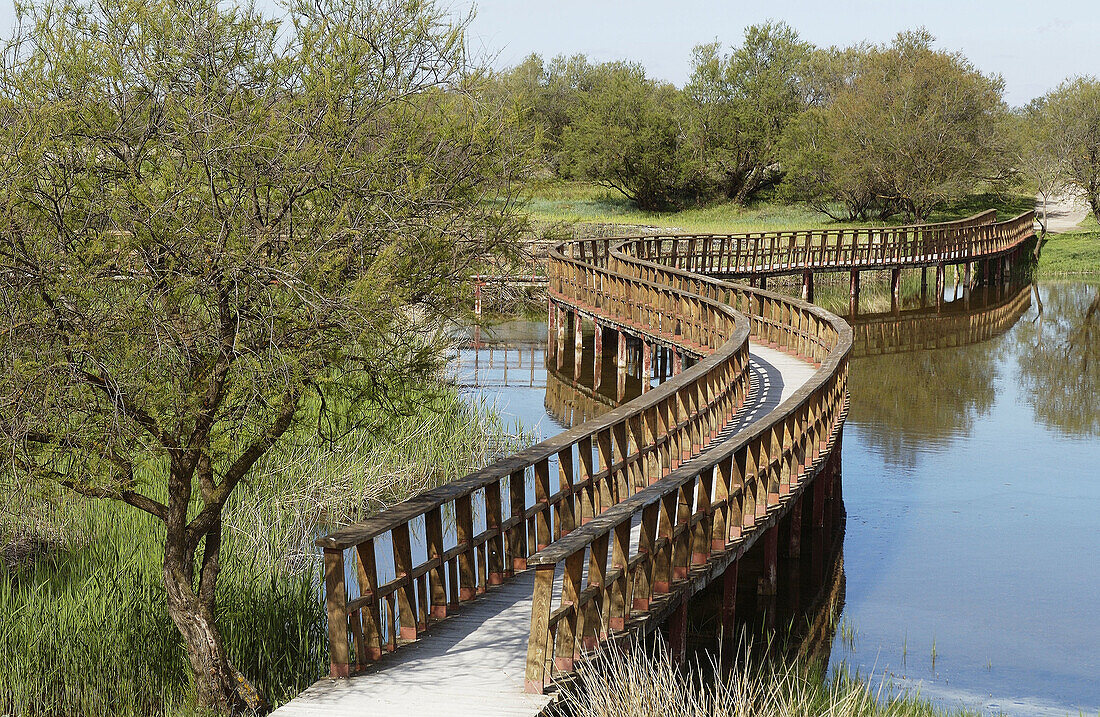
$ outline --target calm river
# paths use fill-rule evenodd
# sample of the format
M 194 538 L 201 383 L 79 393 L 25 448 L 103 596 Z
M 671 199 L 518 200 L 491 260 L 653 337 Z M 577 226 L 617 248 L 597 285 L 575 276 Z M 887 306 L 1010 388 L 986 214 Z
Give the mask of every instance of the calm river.
M 842 453 L 847 526 L 844 541 L 845 602 L 830 661 L 897 687 L 915 687 L 941 704 L 1015 714 L 1100 714 L 1100 283 L 1055 282 L 949 304 L 940 312 L 926 308 L 857 318 L 850 384 L 851 404 Z M 480 332 L 480 348 L 463 349 L 453 366 L 470 400 L 486 399 L 542 439 L 563 429 L 546 410 L 545 323 L 517 321 Z

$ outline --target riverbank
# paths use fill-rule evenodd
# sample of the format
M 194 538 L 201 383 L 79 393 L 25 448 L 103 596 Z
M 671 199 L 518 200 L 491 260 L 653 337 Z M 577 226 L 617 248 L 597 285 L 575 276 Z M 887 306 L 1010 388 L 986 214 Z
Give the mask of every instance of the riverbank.
M 113 501 L 93 501 L 58 490 L 33 490 L 0 473 L 0 540 L 5 558 L 0 571 L 0 715 L 190 715 L 195 712 L 189 670 L 175 626 L 168 617 L 160 568 L 164 528 L 150 516 Z M 275 448 L 250 475 L 250 486 L 227 511 L 217 619 L 233 663 L 274 706 L 287 701 L 322 675 L 328 668 L 328 645 L 314 536 L 331 524 L 367 514 L 426 487 L 454 479 L 520 447 L 517 432 L 485 404 L 469 405 L 452 389 L 442 386 L 424 393 L 415 414 L 392 418 L 351 436 L 337 449 L 302 430 Z

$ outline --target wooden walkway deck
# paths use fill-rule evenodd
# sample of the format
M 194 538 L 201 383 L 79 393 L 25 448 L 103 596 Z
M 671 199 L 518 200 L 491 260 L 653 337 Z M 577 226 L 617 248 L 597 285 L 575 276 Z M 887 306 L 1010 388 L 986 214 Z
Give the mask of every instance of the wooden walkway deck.
M 476 715 L 539 715 L 551 701 L 553 696 L 524 693 L 524 672 L 531 622 L 534 570 L 529 570 L 469 602 L 464 602 L 455 615 L 435 625 L 416 641 L 368 666 L 365 672 L 347 680 L 322 679 L 273 714 L 283 717 L 382 717 L 417 714 L 433 717 Z M 775 349 L 751 343 L 752 391 L 745 405 L 723 430 L 721 439 L 764 417 L 810 379 L 816 369 L 810 364 Z

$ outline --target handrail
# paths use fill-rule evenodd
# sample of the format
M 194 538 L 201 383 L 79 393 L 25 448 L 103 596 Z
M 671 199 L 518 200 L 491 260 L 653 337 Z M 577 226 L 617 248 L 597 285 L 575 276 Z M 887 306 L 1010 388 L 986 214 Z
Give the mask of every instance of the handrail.
M 719 234 L 677 233 L 631 237 L 639 243 L 638 256 L 689 271 L 727 276 L 772 275 L 817 270 L 864 269 L 907 266 L 916 267 L 985 258 L 1011 251 L 1033 232 L 1034 212 L 1028 211 L 1003 222 L 995 222 L 995 209 L 965 219 L 941 224 L 872 228 L 817 229 Z

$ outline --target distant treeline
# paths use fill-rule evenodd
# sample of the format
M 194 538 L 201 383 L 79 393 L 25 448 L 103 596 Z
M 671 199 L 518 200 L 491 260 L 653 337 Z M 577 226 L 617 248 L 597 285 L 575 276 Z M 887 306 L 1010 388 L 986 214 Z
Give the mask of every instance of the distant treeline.
M 889 45 L 863 44 L 844 49 L 814 47 L 783 22 L 749 26 L 741 45 L 726 52 L 718 41 L 694 48 L 691 79 L 682 88 L 647 77 L 641 64 L 630 62 L 591 63 L 583 54 L 546 60 L 536 54 L 494 77 L 490 86 L 514 104 L 532 135 L 542 172 L 558 178 L 593 180 L 621 193 L 643 209 L 666 210 L 721 200 L 746 203 L 766 192 L 785 201 L 803 201 L 833 218 L 849 220 L 884 219 L 898 214 L 919 222 L 938 206 L 978 189 L 995 191 L 1023 185 L 1047 193 L 1069 190 L 1083 195 L 1100 217 L 1100 85 L 1095 78 L 1074 79 L 1020 110 L 1007 107 L 1002 78 L 981 73 L 963 54 L 934 49 L 934 38 L 924 29 L 899 34 Z

